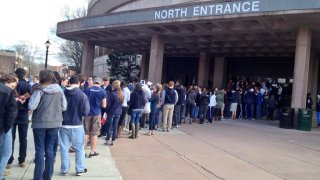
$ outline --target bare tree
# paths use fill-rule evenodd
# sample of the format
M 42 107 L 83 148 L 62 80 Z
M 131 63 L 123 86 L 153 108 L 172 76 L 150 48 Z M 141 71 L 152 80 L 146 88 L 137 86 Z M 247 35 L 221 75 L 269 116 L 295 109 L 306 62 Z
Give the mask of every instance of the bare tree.
M 21 41 L 19 42 L 13 46 L 17 54 L 23 56 L 24 64 L 24 66 L 28 67 L 29 73 L 28 72 L 29 77 L 32 73 L 33 75 L 39 73 L 36 71 L 32 71 L 33 69 L 31 68 L 37 66 L 36 60 L 39 60 L 41 56 L 41 51 L 40 53 L 39 47 L 33 46 L 30 42 L 26 41 Z
M 59 38 L 60 39 L 55 42 L 60 45 L 59 46 L 60 51 L 58 55 L 63 63 L 67 64 L 69 66 L 75 66 L 79 73 L 81 69 L 81 65 L 83 53 L 83 46 L 82 42 L 79 42 L 67 40 L 63 40 Z M 78 8 L 74 10 L 70 10 L 70 7 L 67 6 L 66 5 L 62 11 L 63 20 L 70 20 L 72 19 L 85 17 L 87 12 L 87 8 L 86 7 Z M 56 32 L 56 28 L 52 28 L 51 32 L 55 33 Z

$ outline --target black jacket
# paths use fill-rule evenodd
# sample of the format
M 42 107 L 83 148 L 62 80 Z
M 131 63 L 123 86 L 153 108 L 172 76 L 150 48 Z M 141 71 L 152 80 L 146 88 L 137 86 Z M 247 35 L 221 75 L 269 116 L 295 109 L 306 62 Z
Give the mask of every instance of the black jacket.
M 26 93 L 30 93 L 28 94 L 31 95 L 31 85 L 28 83 L 23 79 L 20 79 L 18 83 L 16 89 L 20 97 L 21 96 L 22 96 L 26 94 Z M 21 104 L 19 101 L 17 105 L 18 107 L 18 114 L 21 115 L 21 114 L 26 115 L 28 114 L 28 106 L 29 100 L 28 98 L 24 104 Z
M 17 108 L 13 90 L 1 83 L 0 84 L 0 134 L 8 132 L 13 125 L 15 121 L 16 115 L 17 117 Z

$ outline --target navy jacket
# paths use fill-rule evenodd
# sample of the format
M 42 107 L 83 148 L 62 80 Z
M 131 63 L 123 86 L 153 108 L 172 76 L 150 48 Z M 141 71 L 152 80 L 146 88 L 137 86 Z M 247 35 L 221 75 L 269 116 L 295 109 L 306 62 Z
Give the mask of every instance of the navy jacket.
M 120 101 L 118 97 L 117 90 L 115 90 L 111 92 L 112 93 L 107 96 L 108 97 L 107 102 L 106 113 L 109 115 L 121 115 L 122 113 L 122 105 L 123 101 Z
M 9 130 L 13 125 L 15 121 L 15 119 L 17 115 L 17 108 L 14 93 L 14 91 L 8 87 L 1 83 L 0 84 L 0 128 L 0 135 L 4 133 L 7 133 Z
M 28 123 L 28 106 L 29 100 L 28 98 L 24 104 L 22 104 L 19 102 L 17 102 L 18 110 L 18 115 L 17 120 L 16 118 L 17 123 Z M 29 93 L 30 96 L 31 94 L 31 86 L 30 84 L 25 81 L 27 80 L 21 79 L 18 83 L 16 89 L 19 95 L 20 96 L 25 95 L 23 94 Z M 22 118 L 25 117 L 27 118 Z M 19 122 L 22 121 L 24 122 Z
M 62 125 L 67 125 L 76 126 L 81 125 L 83 124 L 82 119 L 83 116 L 87 116 L 89 114 L 90 108 L 88 98 L 84 92 L 79 88 L 78 89 L 77 87 L 72 89 L 70 88 L 65 89 L 64 92 L 67 102 L 67 110 L 63 112 L 63 120 Z
M 129 109 L 143 109 L 146 103 L 146 99 L 145 99 L 143 90 L 135 90 L 135 91 L 131 93 L 130 98 L 130 104 Z

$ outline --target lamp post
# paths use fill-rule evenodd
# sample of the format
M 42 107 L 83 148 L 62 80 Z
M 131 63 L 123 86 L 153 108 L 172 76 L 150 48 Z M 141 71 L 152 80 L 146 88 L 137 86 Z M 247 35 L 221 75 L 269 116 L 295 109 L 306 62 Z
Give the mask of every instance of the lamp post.
M 46 52 L 45 65 L 45 69 L 47 69 L 48 53 L 48 50 L 51 44 L 49 40 L 50 39 L 48 39 L 45 44 L 46 48 Z

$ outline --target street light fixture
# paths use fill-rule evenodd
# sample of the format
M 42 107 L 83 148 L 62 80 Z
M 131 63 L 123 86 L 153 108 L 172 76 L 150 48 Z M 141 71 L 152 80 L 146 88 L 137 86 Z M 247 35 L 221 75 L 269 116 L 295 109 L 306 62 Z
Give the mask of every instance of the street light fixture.
M 45 69 L 47 69 L 48 53 L 48 50 L 51 44 L 49 40 L 50 39 L 48 39 L 45 44 L 46 48 L 46 52 L 45 65 Z

